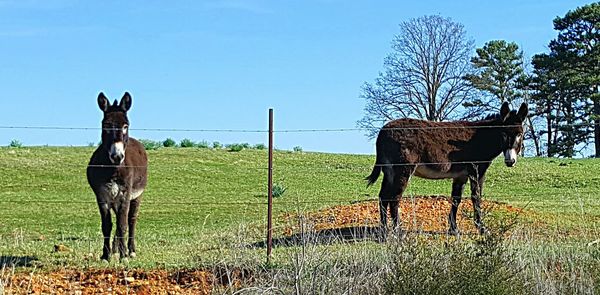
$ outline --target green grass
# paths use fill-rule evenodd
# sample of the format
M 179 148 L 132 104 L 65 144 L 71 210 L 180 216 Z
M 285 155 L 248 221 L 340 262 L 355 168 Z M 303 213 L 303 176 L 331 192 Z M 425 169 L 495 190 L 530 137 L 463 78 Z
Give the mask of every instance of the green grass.
M 243 250 L 246 257 L 237 257 L 234 250 L 226 248 L 264 240 L 264 226 L 266 222 L 267 169 L 267 151 L 247 149 L 232 153 L 224 149 L 193 149 L 162 148 L 149 151 L 149 183 L 143 198 L 138 225 L 138 257 L 130 264 L 143 267 L 172 266 L 187 266 L 208 261 L 218 261 L 229 254 L 231 259 L 262 260 L 263 250 Z M 42 267 L 97 265 L 101 247 L 100 220 L 94 196 L 85 179 L 85 169 L 93 148 L 85 147 L 27 147 L 19 149 L 0 148 L 0 254 L 6 256 L 35 256 Z M 600 223 L 600 199 L 598 195 L 600 184 L 600 159 L 566 160 L 529 158 L 520 160 L 515 168 L 507 168 L 497 160 L 489 171 L 484 191 L 484 199 L 506 202 L 532 210 L 554 232 L 574 232 L 574 237 L 562 239 L 547 235 L 541 240 L 564 245 L 579 245 L 590 242 Z M 286 194 L 274 200 L 275 227 L 281 227 L 282 213 L 317 209 L 334 205 L 376 198 L 381 179 L 372 188 L 366 188 L 363 178 L 371 172 L 374 156 L 278 151 L 274 157 L 274 179 L 285 179 Z M 451 180 L 432 181 L 412 178 L 406 195 L 450 194 Z M 55 244 L 65 244 L 72 252 L 52 253 Z M 286 255 L 284 251 L 275 251 L 275 255 Z

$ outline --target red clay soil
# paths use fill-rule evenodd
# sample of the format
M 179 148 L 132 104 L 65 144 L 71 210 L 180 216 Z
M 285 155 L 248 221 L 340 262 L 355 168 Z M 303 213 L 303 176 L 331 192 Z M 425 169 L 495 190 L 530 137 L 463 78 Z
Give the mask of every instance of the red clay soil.
M 126 272 L 122 270 L 109 269 L 70 270 L 66 269 L 48 273 L 38 273 L 34 274 L 20 273 L 12 275 L 4 287 L 6 294 L 210 294 L 216 287 L 224 290 L 229 284 L 229 275 L 216 275 L 211 272 L 196 270 L 180 270 L 176 271 L 156 270 L 147 271 L 139 270 L 130 270 Z M 239 287 L 239 280 L 233 279 L 233 287 Z M 239 272 L 234 271 L 233 276 L 239 276 Z
M 402 223 L 402 229 L 411 231 L 444 232 L 448 231 L 448 216 L 451 205 L 448 197 L 440 196 L 421 196 L 409 198 L 402 198 L 399 209 Z M 376 200 L 346 205 L 340 205 L 305 214 L 301 217 L 315 230 L 334 229 L 359 226 L 376 226 L 379 222 L 379 208 Z M 475 233 L 476 229 L 472 219 L 472 204 L 470 199 L 463 199 L 459 207 L 457 218 L 459 229 L 464 233 Z M 524 210 L 504 203 L 489 201 L 482 201 L 481 207 L 483 212 L 498 212 L 519 213 Z M 298 218 L 297 214 L 289 214 L 284 217 L 292 225 L 284 229 L 284 235 L 290 235 L 298 231 L 297 223 Z

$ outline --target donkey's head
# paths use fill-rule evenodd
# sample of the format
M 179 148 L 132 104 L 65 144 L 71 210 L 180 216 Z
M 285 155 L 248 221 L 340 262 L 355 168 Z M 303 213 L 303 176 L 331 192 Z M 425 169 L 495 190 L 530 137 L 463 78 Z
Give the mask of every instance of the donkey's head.
M 502 149 L 504 156 L 506 166 L 513 167 L 517 161 L 517 156 L 521 151 L 523 143 L 523 123 L 527 116 L 528 112 L 528 104 L 522 103 L 518 111 L 510 110 L 509 104 L 508 102 L 504 102 L 501 107 L 500 112 L 500 119 L 504 128 L 501 129 L 502 141 Z
M 127 117 L 127 111 L 131 108 L 132 100 L 130 94 L 126 91 L 119 103 L 116 99 L 112 105 L 103 93 L 101 91 L 98 96 L 98 105 L 104 114 L 102 122 L 102 145 L 104 150 L 108 152 L 108 156 L 111 162 L 118 165 L 124 162 L 125 156 L 125 151 L 127 147 L 129 137 L 128 135 L 129 121 Z

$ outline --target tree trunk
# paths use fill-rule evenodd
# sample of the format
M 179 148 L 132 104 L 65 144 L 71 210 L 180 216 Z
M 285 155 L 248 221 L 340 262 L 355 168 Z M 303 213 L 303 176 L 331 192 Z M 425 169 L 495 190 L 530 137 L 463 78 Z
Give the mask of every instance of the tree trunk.
M 552 114 L 552 110 L 550 104 L 551 103 L 548 103 L 547 114 L 546 113 L 547 125 L 547 157 L 552 157 L 552 147 L 553 143 L 552 138 L 552 120 L 551 116 Z
M 529 117 L 527 118 L 528 122 L 529 128 L 528 128 L 531 133 L 531 139 L 533 140 L 535 148 L 536 153 L 536 157 L 540 157 L 541 156 L 541 152 L 539 139 L 535 131 L 535 130 L 531 117 Z
M 593 103 L 593 114 L 595 118 L 594 121 L 594 133 L 595 153 L 595 158 L 600 158 L 600 101 L 596 98 Z

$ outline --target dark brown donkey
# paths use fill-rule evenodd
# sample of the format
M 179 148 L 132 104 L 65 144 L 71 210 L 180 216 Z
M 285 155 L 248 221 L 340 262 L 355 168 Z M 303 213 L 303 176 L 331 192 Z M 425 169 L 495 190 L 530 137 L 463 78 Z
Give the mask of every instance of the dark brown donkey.
M 98 105 L 104 114 L 102 122 L 102 141 L 100 146 L 96 149 L 91 158 L 87 170 L 87 178 L 90 185 L 95 194 L 101 217 L 103 237 L 104 238 L 102 259 L 109 261 L 111 253 L 110 238 L 112 228 L 111 209 L 115 211 L 117 226 L 112 250 L 119 253 L 121 260 L 127 256 L 135 257 L 135 228 L 142 194 L 147 182 L 147 157 L 144 147 L 140 142 L 129 136 L 129 121 L 127 117 L 127 111 L 131 108 L 132 100 L 130 94 L 126 92 L 119 103 L 115 100 L 112 106 L 103 93 L 98 95 Z M 124 240 L 129 228 L 128 253 L 126 252 Z
M 371 174 L 366 178 L 369 186 L 376 181 L 381 171 L 385 174 L 379 194 L 380 214 L 380 223 L 383 229 L 387 224 L 387 207 L 396 228 L 398 224 L 398 210 L 399 200 L 407 186 L 409 179 L 413 175 L 429 179 L 441 179 L 452 178 L 452 205 L 449 217 L 449 232 L 457 235 L 456 215 L 462 196 L 465 184 L 469 179 L 471 188 L 471 199 L 473 204 L 475 223 L 480 233 L 484 233 L 485 229 L 481 219 L 480 200 L 486 171 L 494 158 L 503 152 L 506 166 L 510 167 L 514 166 L 522 146 L 523 136 L 523 122 L 527 115 L 528 109 L 526 104 L 522 104 L 518 111 L 510 110 L 508 102 L 501 106 L 500 113 L 479 121 L 469 122 L 464 121 L 446 122 L 435 122 L 411 119 L 400 119 L 389 122 L 379 132 L 376 144 L 376 163 Z

